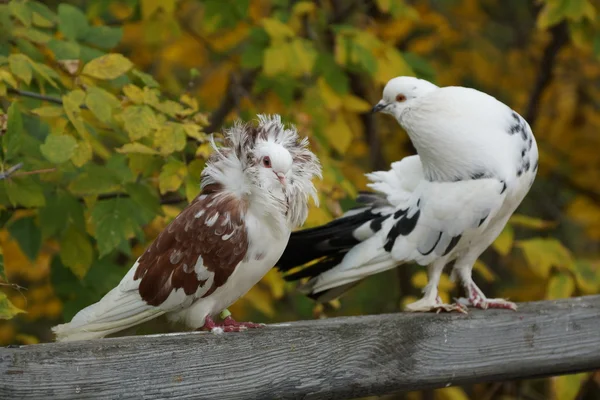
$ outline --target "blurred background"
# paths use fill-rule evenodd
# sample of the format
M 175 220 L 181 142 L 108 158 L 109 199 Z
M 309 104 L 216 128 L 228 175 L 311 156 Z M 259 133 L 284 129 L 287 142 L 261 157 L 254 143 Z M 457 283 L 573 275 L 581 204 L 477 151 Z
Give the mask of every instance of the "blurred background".
M 388 168 L 390 163 L 415 152 L 407 137 L 392 117 L 368 114 L 389 78 L 401 75 L 419 76 L 442 86 L 468 85 L 493 95 L 522 114 L 533 128 L 541 151 L 538 178 L 515 216 L 476 265 L 475 280 L 489 297 L 505 297 L 521 302 L 600 293 L 600 4 L 595 0 L 314 0 L 208 0 L 38 1 L 0 0 L 0 132 L 2 139 L 0 182 L 0 345 L 51 342 L 50 326 L 67 320 L 115 286 L 134 261 L 158 234 L 199 191 L 199 176 L 210 149 L 206 136 L 238 118 L 251 119 L 258 113 L 277 113 L 308 136 L 324 167 L 324 179 L 317 184 L 323 206 L 311 209 L 306 227 L 325 223 L 352 206 L 357 191 L 366 189 L 364 172 Z M 268 322 L 396 312 L 417 298 L 426 282 L 425 269 L 408 265 L 370 278 L 339 300 L 320 307 L 301 295 L 274 270 L 230 309 L 237 319 Z M 390 399 L 599 399 L 600 373 L 588 373 L 540 380 L 482 384 L 384 397 Z M 445 301 L 459 293 L 446 275 L 439 288 Z M 137 332 L 162 332 L 174 329 L 157 320 Z

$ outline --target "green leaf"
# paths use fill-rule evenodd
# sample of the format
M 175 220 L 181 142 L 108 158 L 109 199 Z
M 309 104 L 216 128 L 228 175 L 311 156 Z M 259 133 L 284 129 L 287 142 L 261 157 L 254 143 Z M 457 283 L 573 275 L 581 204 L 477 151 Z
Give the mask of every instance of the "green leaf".
M 60 256 L 62 263 L 70 269 L 77 277 L 81 279 L 85 276 L 91 265 L 93 260 L 93 249 L 87 234 L 84 232 L 71 225 L 64 234 L 60 243 Z
M 6 132 L 2 137 L 2 141 L 4 156 L 4 160 L 10 160 L 14 158 L 19 151 L 21 144 L 23 135 L 25 135 L 22 116 L 17 102 L 13 102 L 8 109 L 8 119 Z
M 19 246 L 25 255 L 33 262 L 37 257 L 42 243 L 42 237 L 40 229 L 36 225 L 33 217 L 27 217 L 25 218 L 21 218 L 9 225 L 8 230 L 11 236 L 18 242 Z
M 12 205 L 21 205 L 29 208 L 45 206 L 45 199 L 42 187 L 30 176 L 25 176 L 23 177 L 13 177 L 9 180 L 4 180 L 5 189 Z
M 82 203 L 78 201 L 75 197 L 63 191 L 59 191 L 57 194 L 48 197 L 47 202 L 45 207 L 41 208 L 38 212 L 43 237 L 47 238 L 63 232 L 68 225 L 72 224 L 81 231 L 85 231 L 84 209 Z
M 552 396 L 553 399 L 568 400 L 576 400 L 585 397 L 579 395 L 582 390 L 582 387 L 590 375 L 590 373 L 581 373 L 577 374 L 573 374 L 553 377 L 551 378 Z
M 9 10 L 12 15 L 16 18 L 24 25 L 27 27 L 31 26 L 32 18 L 32 12 L 25 2 L 17 1 L 10 1 L 8 5 Z
M 87 34 L 90 28 L 87 18 L 83 12 L 80 9 L 68 4 L 62 3 L 58 7 L 59 30 L 63 35 L 72 40 L 81 39 Z
M 106 200 L 98 201 L 91 212 L 91 217 L 95 227 L 95 238 L 96 236 L 99 252 L 99 256 L 102 257 L 114 250 L 127 240 L 136 227 L 132 217 L 135 213 L 136 206 L 131 199 L 124 199 L 117 198 Z
M 158 82 L 150 75 L 140 71 L 136 69 L 133 69 L 132 72 L 135 76 L 139 78 L 147 87 L 153 88 L 157 88 L 160 86 Z
M 121 27 L 95 26 L 92 26 L 87 33 L 87 34 L 83 40 L 87 43 L 98 47 L 103 49 L 108 50 L 116 46 L 121 40 L 123 35 L 123 31 Z
M 119 100 L 112 94 L 98 87 L 88 87 L 85 104 L 100 121 L 107 123 L 111 121 L 112 117 L 112 110 L 120 106 Z
M 114 53 L 112 54 L 108 54 L 97 58 L 91 61 L 84 66 L 82 73 L 97 79 L 110 80 L 114 79 L 122 75 L 131 69 L 133 65 L 132 62 L 122 55 Z
M 600 268 L 596 272 L 591 261 L 585 260 L 576 260 L 575 265 L 575 277 L 577 285 L 580 291 L 586 294 L 594 294 L 600 291 Z
M 157 193 L 148 186 L 140 183 L 129 183 L 125 185 L 125 189 L 131 198 L 136 204 L 150 212 L 155 215 L 164 215 L 164 214 L 160 205 L 160 199 Z
M 70 182 L 69 188 L 72 193 L 76 195 L 88 195 L 101 194 L 115 191 L 119 188 L 120 180 L 114 173 L 105 167 L 93 164 L 87 164 L 83 172 Z
M 322 76 L 326 81 L 337 93 L 343 95 L 348 93 L 349 87 L 349 81 L 347 76 L 343 69 L 336 64 L 333 56 L 327 53 L 319 53 L 314 66 L 314 72 L 316 76 Z
M 69 160 L 73 155 L 77 145 L 76 139 L 69 135 L 49 135 L 46 139 L 45 143 L 40 146 L 40 150 L 46 159 L 51 162 L 57 164 L 63 163 Z
M 24 313 L 26 312 L 14 306 L 10 301 L 4 292 L 0 292 L 0 319 L 9 320 L 15 316 L 20 313 Z
M 18 78 L 22 81 L 28 85 L 31 83 L 33 72 L 28 57 L 22 54 L 13 54 L 9 56 L 9 64 L 11 72 Z
M 124 122 L 125 129 L 128 133 L 131 140 L 136 140 L 148 135 L 159 126 L 154 111 L 149 107 L 145 105 L 140 106 L 130 106 L 125 109 L 121 115 Z
M 57 60 L 71 60 L 78 59 L 80 55 L 80 47 L 77 42 L 71 41 L 66 41 L 53 39 L 48 42 L 46 46 L 53 52 Z

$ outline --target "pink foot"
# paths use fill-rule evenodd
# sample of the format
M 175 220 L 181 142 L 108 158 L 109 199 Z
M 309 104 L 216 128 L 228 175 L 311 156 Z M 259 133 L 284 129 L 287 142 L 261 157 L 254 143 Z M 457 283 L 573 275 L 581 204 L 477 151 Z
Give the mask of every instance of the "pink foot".
M 231 316 L 228 316 L 224 319 L 222 324 L 216 324 L 210 316 L 206 316 L 204 326 L 198 330 L 209 330 L 207 331 L 221 330 L 224 332 L 238 332 L 246 330 L 250 328 L 259 328 L 265 326 L 265 324 L 256 323 L 248 322 L 238 322 L 234 320 Z
M 462 298 L 457 301 L 464 305 L 470 306 L 484 310 L 490 308 L 505 309 L 509 309 L 514 311 L 518 310 L 516 304 L 503 299 L 498 298 L 494 299 L 488 299 L 475 284 L 471 282 L 466 290 L 467 290 L 469 294 L 469 298 L 467 299 Z

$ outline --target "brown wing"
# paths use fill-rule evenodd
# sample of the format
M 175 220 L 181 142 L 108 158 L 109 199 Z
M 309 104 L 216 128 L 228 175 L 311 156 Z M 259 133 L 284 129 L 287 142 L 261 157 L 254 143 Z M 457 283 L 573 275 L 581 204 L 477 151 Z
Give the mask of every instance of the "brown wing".
M 207 296 L 223 285 L 246 254 L 248 246 L 247 234 L 243 220 L 245 205 L 232 195 L 224 195 L 220 185 L 214 184 L 206 187 L 200 195 L 187 207 L 159 234 L 154 242 L 139 259 L 139 263 L 134 276 L 134 280 L 140 279 L 139 292 L 141 296 L 149 305 L 156 306 L 162 304 L 173 290 L 183 289 L 186 295 L 191 295 L 207 283 L 207 278 L 197 274 L 194 267 L 201 256 L 204 267 L 215 275 L 211 286 L 202 297 Z

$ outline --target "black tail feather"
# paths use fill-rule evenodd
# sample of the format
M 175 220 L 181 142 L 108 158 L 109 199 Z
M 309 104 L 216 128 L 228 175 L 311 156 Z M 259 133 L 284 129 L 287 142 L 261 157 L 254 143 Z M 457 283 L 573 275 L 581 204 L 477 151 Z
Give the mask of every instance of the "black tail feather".
M 379 217 L 368 208 L 361 212 L 337 219 L 325 225 L 292 233 L 286 249 L 276 265 L 280 271 L 286 272 L 296 267 L 301 266 L 315 260 L 322 259 L 318 262 L 290 275 L 286 276 L 286 280 L 295 280 L 306 277 L 315 276 L 336 266 L 348 251 L 359 242 L 353 235 L 354 231 L 365 223 Z

